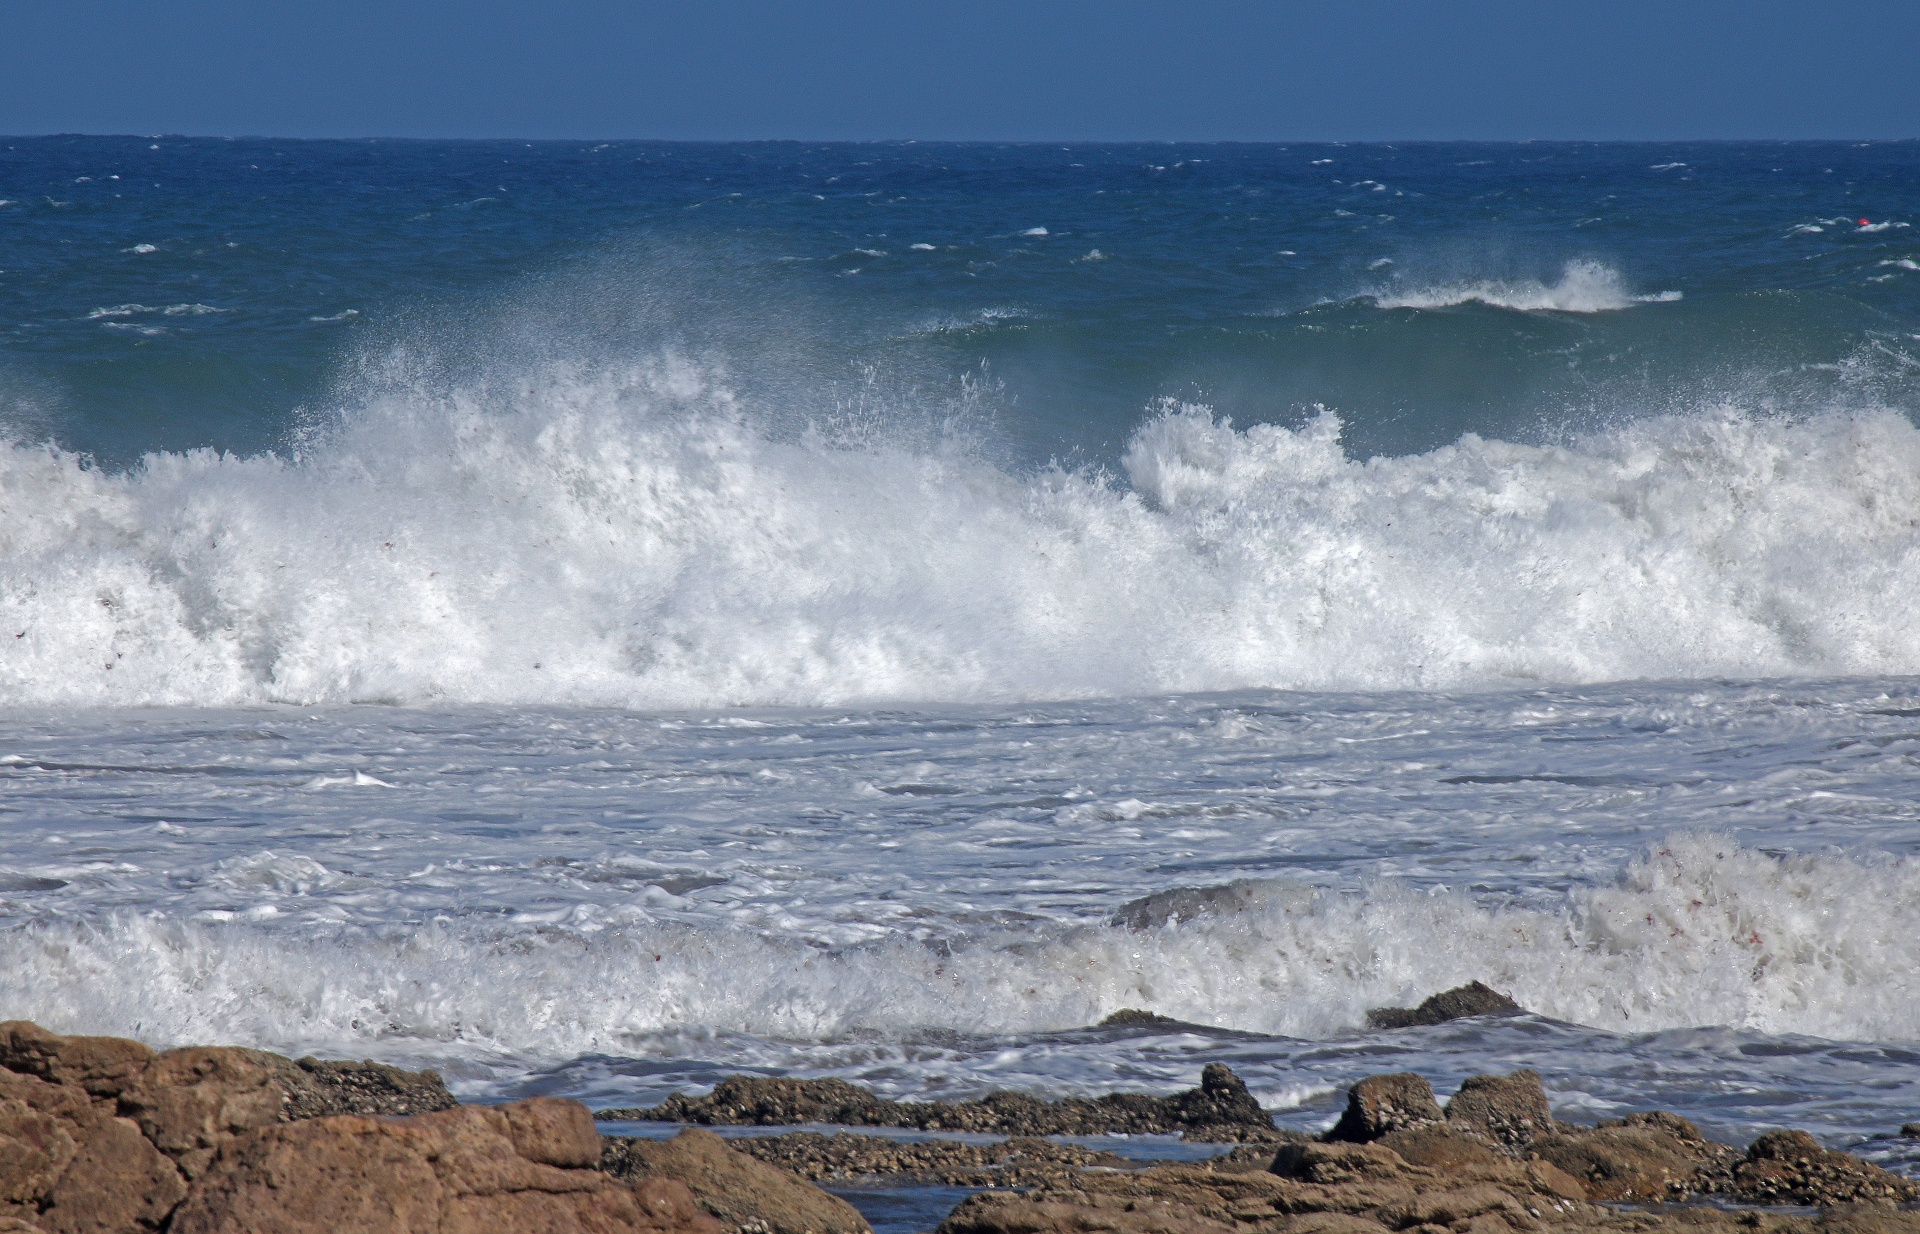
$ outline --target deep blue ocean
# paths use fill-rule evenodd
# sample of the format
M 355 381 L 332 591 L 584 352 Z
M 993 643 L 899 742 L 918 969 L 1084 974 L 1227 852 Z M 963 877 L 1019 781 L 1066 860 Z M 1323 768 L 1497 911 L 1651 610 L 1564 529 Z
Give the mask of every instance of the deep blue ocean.
M 629 1106 L 739 1070 L 848 1077 L 900 1096 L 1172 1090 L 1228 1060 L 1288 1125 L 1324 1126 L 1358 1075 L 1416 1067 L 1444 1090 L 1478 1069 L 1538 1066 L 1565 1118 L 1672 1107 L 1730 1138 L 1789 1122 L 1902 1167 L 1910 1142 L 1876 1139 L 1920 1110 L 1920 142 L 1298 146 L 564 143 L 49 137 L 0 142 L 0 1011 L 60 1028 L 435 1064 L 474 1099 L 541 1090 Z M 1476 978 L 1508 990 L 1536 1015 L 1396 1033 L 1366 1030 L 1363 1012 Z M 1240 908 L 1139 930 L 1114 911 L 1143 894 L 1236 883 Z M 1089 1029 L 1121 1006 L 1175 1015 L 1194 1029 Z

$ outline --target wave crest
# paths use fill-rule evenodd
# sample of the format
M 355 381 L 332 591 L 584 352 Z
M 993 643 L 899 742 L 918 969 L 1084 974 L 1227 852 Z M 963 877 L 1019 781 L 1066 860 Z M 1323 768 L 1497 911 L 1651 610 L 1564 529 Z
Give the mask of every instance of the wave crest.
M 1683 297 L 1680 291 L 1665 291 L 1642 295 L 1631 293 L 1621 272 L 1602 263 L 1586 259 L 1567 262 L 1556 282 L 1548 283 L 1533 279 L 1464 281 L 1420 287 L 1399 286 L 1374 292 L 1369 297 L 1378 308 L 1436 309 L 1474 302 L 1519 311 L 1548 311 L 1570 313 L 1594 313 L 1627 309 L 1637 304 L 1677 301 Z
M 243 922 L 209 925 L 129 915 L 89 924 L 54 922 L 0 932 L 9 1011 L 59 1029 L 130 1033 L 162 1044 L 208 1038 L 299 1049 L 488 1052 L 558 1060 L 595 1052 L 647 1054 L 649 1040 L 695 1031 L 813 1042 L 864 1033 L 897 1040 L 932 1028 L 995 1035 L 1090 1025 L 1123 1006 L 1241 1030 L 1301 1037 L 1338 1036 L 1362 1024 L 1367 1007 L 1408 1002 L 1469 980 L 1487 980 L 1539 1014 L 1620 1033 L 1712 1025 L 1840 1039 L 1913 1040 L 1920 1017 L 1920 912 L 1912 860 L 1768 856 L 1707 835 L 1671 838 L 1604 887 L 1572 890 L 1559 905 L 1491 908 L 1458 891 L 1427 895 L 1384 884 L 1357 898 L 1281 881 L 1260 885 L 1241 911 L 1148 930 L 1093 925 L 985 936 L 939 949 L 897 940 L 832 950 L 727 929 L 649 924 L 637 909 L 614 921 L 584 909 L 564 928 L 450 923 L 322 937 Z
M 716 373 L 669 358 L 615 373 L 555 365 L 516 385 L 385 396 L 300 457 L 156 454 L 131 474 L 108 475 L 56 450 L 0 447 L 0 699 L 11 705 L 391 701 L 677 706 L 1044 698 L 1250 688 L 1450 688 L 1532 681 L 1920 672 L 1920 431 L 1891 411 L 1771 421 L 1724 409 L 1642 422 L 1554 448 L 1469 437 L 1425 455 L 1356 461 L 1341 449 L 1338 418 L 1239 430 L 1196 407 L 1167 406 L 1137 432 L 1124 458 L 1129 484 L 1092 472 L 1009 473 L 961 446 L 836 443 L 760 432 Z

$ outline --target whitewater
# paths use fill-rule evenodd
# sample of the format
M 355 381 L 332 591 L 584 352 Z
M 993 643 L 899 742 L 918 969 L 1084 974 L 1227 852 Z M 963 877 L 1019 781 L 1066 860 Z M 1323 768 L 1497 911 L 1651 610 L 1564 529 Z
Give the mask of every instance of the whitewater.
M 1913 279 L 1920 147 L 1830 144 L 1214 147 L 210 141 L 47 137 L 0 145 L 0 1016 L 169 1045 L 206 1041 L 439 1068 L 466 1100 L 549 1093 L 633 1107 L 737 1073 L 844 1077 L 898 1098 L 1180 1090 L 1225 1061 L 1287 1127 L 1324 1129 L 1361 1075 L 1418 1069 L 1445 1094 L 1470 1074 L 1537 1067 L 1562 1118 L 1671 1108 L 1731 1142 L 1786 1124 L 1915 1173 L 1914 1142 L 1885 1138 L 1920 1108 L 1920 283 Z M 1528 1015 L 1387 1032 L 1366 1015 L 1474 979 L 1512 994 Z M 1129 1007 L 1179 1024 L 1100 1026 Z
M 1239 689 L 1418 689 L 1626 679 L 1920 672 L 1920 433 L 1897 412 L 1869 411 L 1781 421 L 1722 405 L 1587 434 L 1560 445 L 1523 445 L 1471 435 L 1424 455 L 1356 460 L 1342 449 L 1338 415 L 1322 411 L 1301 426 L 1234 426 L 1196 405 L 1162 407 L 1131 436 L 1118 475 L 1091 469 L 1008 472 L 959 444 L 935 449 L 770 434 L 710 370 L 668 356 L 625 372 L 540 371 L 475 390 L 389 392 L 289 457 L 159 453 L 114 476 L 56 449 L 8 446 L 0 465 L 0 698 L 14 704 L 491 703 L 661 707 L 1042 699 Z

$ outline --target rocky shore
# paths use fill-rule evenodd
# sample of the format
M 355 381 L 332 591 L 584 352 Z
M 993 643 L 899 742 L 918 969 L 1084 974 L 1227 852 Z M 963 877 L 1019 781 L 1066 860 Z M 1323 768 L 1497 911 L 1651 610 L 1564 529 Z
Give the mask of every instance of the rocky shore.
M 1369 1077 L 1353 1087 L 1339 1123 L 1322 1138 L 1277 1130 L 1228 1068 L 1208 1066 L 1198 1088 L 1166 1098 L 1127 1094 L 1051 1103 L 1012 1093 L 962 1103 L 892 1102 L 845 1082 L 732 1077 L 705 1098 L 674 1098 L 646 1112 L 676 1120 L 766 1126 L 834 1122 L 933 1130 L 1008 1130 L 1000 1142 L 910 1141 L 858 1133 L 792 1132 L 725 1141 L 697 1127 L 663 1140 L 600 1135 L 586 1106 L 548 1097 L 488 1107 L 458 1105 L 437 1077 L 369 1063 L 328 1062 L 220 1046 L 156 1051 L 120 1038 L 57 1036 L 26 1022 L 0 1023 L 0 1234 L 872 1234 L 857 1208 L 815 1183 L 978 1187 L 942 1223 L 939 1234 L 1508 1234 L 1512 1231 L 1920 1234 L 1920 1186 L 1792 1130 L 1766 1133 L 1744 1150 L 1710 1140 L 1682 1117 L 1651 1111 L 1590 1127 L 1557 1121 L 1536 1073 L 1473 1077 L 1442 1108 L 1427 1081 L 1413 1073 Z M 1241 1143 L 1204 1163 L 1153 1164 L 1037 1137 L 1119 1127 Z

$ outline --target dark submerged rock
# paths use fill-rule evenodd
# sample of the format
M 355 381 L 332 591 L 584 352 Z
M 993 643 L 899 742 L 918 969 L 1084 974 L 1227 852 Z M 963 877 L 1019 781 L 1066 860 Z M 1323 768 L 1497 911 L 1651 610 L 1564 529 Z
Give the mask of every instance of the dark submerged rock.
M 1369 1026 L 1378 1029 L 1393 1029 L 1441 1024 L 1456 1019 L 1477 1016 L 1511 1016 L 1525 1014 L 1525 1009 L 1509 997 L 1477 981 L 1430 996 L 1415 1008 L 1375 1008 L 1366 1013 Z
M 1203 916 L 1223 916 L 1241 912 L 1253 903 L 1259 884 L 1245 879 L 1224 885 L 1175 888 L 1141 897 L 1121 905 L 1110 917 L 1111 924 L 1138 930 L 1158 928 L 1170 923 L 1177 924 Z
M 1097 1027 L 1180 1027 L 1185 1023 L 1176 1019 L 1139 1009 L 1125 1008 L 1114 1012 L 1100 1021 Z
M 969 1102 L 895 1102 L 843 1081 L 730 1076 L 705 1097 L 672 1096 L 656 1107 L 606 1109 L 597 1114 L 601 1120 L 668 1121 L 707 1125 L 793 1125 L 811 1123 L 992 1133 L 1023 1136 L 1174 1133 L 1197 1128 L 1231 1126 L 1273 1131 L 1272 1121 L 1229 1068 L 1214 1063 L 1203 1070 L 1201 1086 L 1166 1098 L 1131 1093 L 1047 1101 L 1019 1093 L 997 1092 Z

